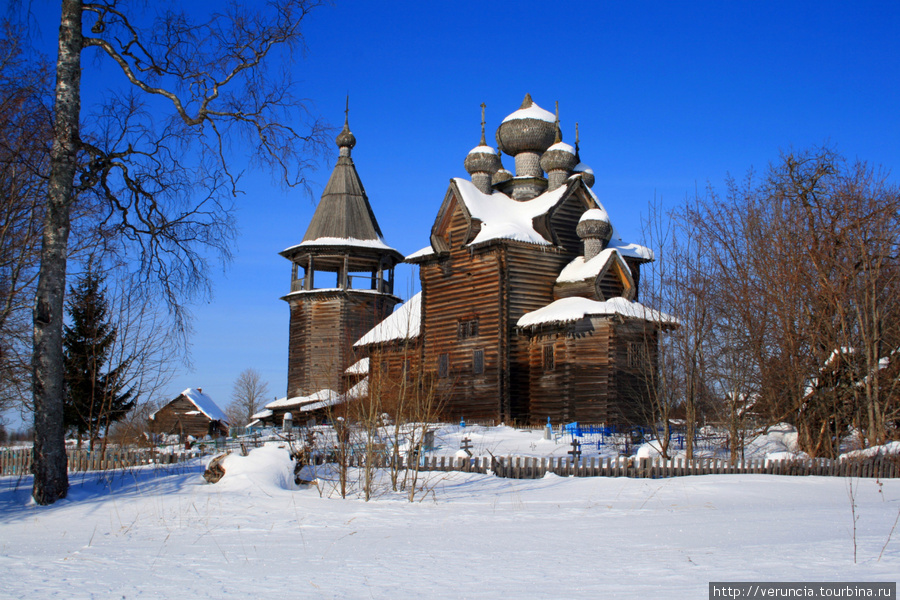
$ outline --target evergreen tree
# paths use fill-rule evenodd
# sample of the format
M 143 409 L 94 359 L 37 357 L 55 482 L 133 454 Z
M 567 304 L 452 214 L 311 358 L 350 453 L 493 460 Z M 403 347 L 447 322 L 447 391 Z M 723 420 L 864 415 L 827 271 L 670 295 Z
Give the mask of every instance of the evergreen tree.
M 102 433 L 106 433 L 112 423 L 121 419 L 134 407 L 136 398 L 132 398 L 133 390 L 123 390 L 122 375 L 127 367 L 127 361 L 114 367 L 109 365 L 117 331 L 108 318 L 109 306 L 103 287 L 103 278 L 89 265 L 86 273 L 70 289 L 67 310 L 71 323 L 64 328 L 65 384 L 64 424 L 67 429 L 76 431 L 79 441 L 87 434 L 92 449 Z

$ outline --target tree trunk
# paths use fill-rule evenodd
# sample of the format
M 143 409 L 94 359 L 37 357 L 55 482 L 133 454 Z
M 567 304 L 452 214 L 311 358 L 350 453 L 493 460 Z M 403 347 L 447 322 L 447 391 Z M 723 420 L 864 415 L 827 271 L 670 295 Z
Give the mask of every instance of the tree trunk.
M 52 148 L 50 179 L 42 243 L 40 269 L 34 314 L 33 391 L 35 412 L 34 473 L 33 497 L 38 504 L 47 505 L 67 496 L 68 484 L 63 420 L 64 390 L 64 364 L 62 339 L 68 241 L 70 225 L 70 205 L 72 200 L 79 142 L 80 95 L 80 55 L 83 44 L 81 19 L 82 15 L 81 0 L 63 0 L 58 51 L 55 105 L 54 143 Z

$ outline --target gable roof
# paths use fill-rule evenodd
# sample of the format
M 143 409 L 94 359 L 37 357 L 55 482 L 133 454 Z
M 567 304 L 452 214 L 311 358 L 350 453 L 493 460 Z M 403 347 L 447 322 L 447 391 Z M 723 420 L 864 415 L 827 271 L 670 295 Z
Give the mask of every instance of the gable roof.
M 448 251 L 439 234 L 448 223 L 453 211 L 458 208 L 469 224 L 466 245 L 475 245 L 501 239 L 505 239 L 545 246 L 557 243 L 550 221 L 555 211 L 573 196 L 579 194 L 586 206 L 606 212 L 598 198 L 588 186 L 584 184 L 580 176 L 576 175 L 568 179 L 565 185 L 526 201 L 518 201 L 499 191 L 488 194 L 482 193 L 469 179 L 451 178 L 450 186 L 433 225 L 431 235 L 431 249 L 439 253 Z M 613 237 L 608 246 L 617 249 L 622 256 L 636 258 L 643 261 L 652 260 L 653 256 L 650 250 L 637 244 L 623 242 L 613 225 Z M 426 248 L 406 257 L 410 261 L 431 256 Z
M 589 260 L 585 260 L 584 256 L 575 257 L 562 271 L 555 282 L 560 283 L 574 283 L 593 279 L 598 298 L 605 300 L 599 288 L 602 278 L 612 269 L 621 282 L 624 289 L 623 296 L 628 300 L 634 299 L 635 291 L 635 285 L 630 268 L 616 248 L 606 248 Z

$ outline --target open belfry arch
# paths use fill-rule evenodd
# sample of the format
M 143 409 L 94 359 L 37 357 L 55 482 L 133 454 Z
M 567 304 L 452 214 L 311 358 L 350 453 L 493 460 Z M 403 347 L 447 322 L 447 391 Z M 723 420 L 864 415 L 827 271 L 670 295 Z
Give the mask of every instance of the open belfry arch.
M 345 125 L 335 140 L 340 152 L 337 162 L 301 243 L 290 247 L 280 253 L 292 263 L 291 291 L 282 298 L 290 307 L 287 399 L 308 396 L 322 390 L 346 393 L 345 370 L 359 360 L 352 344 L 393 311 L 400 298 L 394 295 L 394 268 L 403 258 L 402 254 L 385 243 L 379 226 L 351 156 L 356 139 L 349 129 L 349 109 L 345 114 Z

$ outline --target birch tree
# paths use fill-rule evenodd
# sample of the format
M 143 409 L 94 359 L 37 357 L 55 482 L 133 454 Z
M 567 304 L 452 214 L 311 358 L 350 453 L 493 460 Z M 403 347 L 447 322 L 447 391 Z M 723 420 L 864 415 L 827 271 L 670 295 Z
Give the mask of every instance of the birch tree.
M 320 3 L 315 0 L 274 0 L 256 9 L 233 3 L 202 21 L 178 3 L 133 4 L 114 0 L 61 0 L 52 143 L 34 316 L 32 375 L 35 426 L 33 498 L 44 505 L 65 497 L 68 488 L 62 412 L 64 394 L 62 336 L 67 260 L 73 201 L 84 193 L 97 199 L 97 243 L 134 266 L 134 281 L 169 306 L 172 317 L 184 332 L 185 300 L 208 291 L 209 254 L 227 260 L 233 232 L 230 198 L 237 190 L 237 176 L 230 166 L 231 141 L 240 141 L 257 163 L 274 168 L 282 180 L 290 184 L 302 183 L 312 152 L 323 143 L 324 127 L 304 111 L 303 102 L 294 97 L 289 73 L 269 69 L 280 48 L 293 53 L 301 47 L 303 19 Z M 121 75 L 122 86 L 107 93 L 101 103 L 86 115 L 82 108 L 82 61 L 87 56 L 97 68 L 112 68 Z

